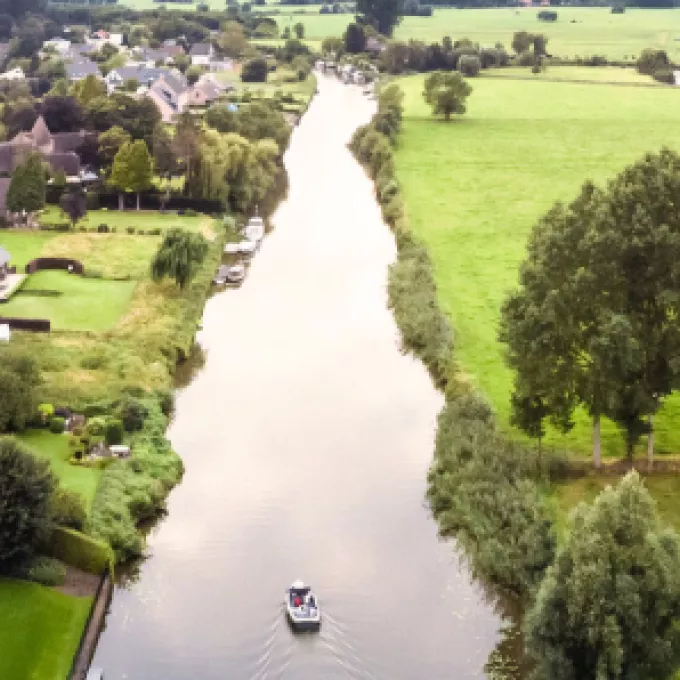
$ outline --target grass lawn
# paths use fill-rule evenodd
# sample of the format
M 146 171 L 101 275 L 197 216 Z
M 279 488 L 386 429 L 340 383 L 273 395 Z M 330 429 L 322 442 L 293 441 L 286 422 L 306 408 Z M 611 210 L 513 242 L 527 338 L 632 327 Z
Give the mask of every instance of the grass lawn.
M 2 306 L 3 315 L 21 317 L 49 318 L 55 330 L 88 331 L 106 331 L 113 327 L 129 305 L 136 284 L 135 280 L 127 281 L 117 281 L 89 278 L 70 274 L 64 271 L 39 271 L 29 277 L 21 290 L 8 302 Z M 39 291 L 57 291 L 59 296 L 48 296 L 35 293 Z
M 16 265 L 22 270 L 27 262 L 43 254 L 45 247 L 55 236 L 53 233 L 33 231 L 17 231 L 6 229 L 0 230 L 0 246 L 9 252 L 11 259 L 11 264 Z
M 8 680 L 61 680 L 67 676 L 91 605 L 91 598 L 75 598 L 36 584 L 0 578 L 0 678 Z
M 680 129 L 676 124 L 680 103 L 680 90 L 668 88 L 641 89 L 608 85 L 540 82 L 484 78 L 474 80 L 467 115 L 448 124 L 432 118 L 422 99 L 422 76 L 400 80 L 405 93 L 405 120 L 395 160 L 412 229 L 427 245 L 432 258 L 442 307 L 453 321 L 457 358 L 461 368 L 492 402 L 502 422 L 507 423 L 512 376 L 503 363 L 502 348 L 496 338 L 500 306 L 508 290 L 516 285 L 518 265 L 524 256 L 527 236 L 539 217 L 557 200 L 571 201 L 586 178 L 601 183 L 648 151 L 658 151 L 663 144 L 680 149 Z M 656 419 L 658 452 L 680 452 L 680 399 L 674 396 Z M 574 431 L 564 438 L 550 432 L 548 443 L 587 455 L 590 449 L 590 423 L 581 416 Z M 621 438 L 611 423 L 603 423 L 603 452 L 608 455 L 621 455 Z
M 68 436 L 53 434 L 45 430 L 28 430 L 15 437 L 26 445 L 38 456 L 49 460 L 53 471 L 57 476 L 62 487 L 79 493 L 83 498 L 88 508 L 94 497 L 101 473 L 100 469 L 77 466 L 69 464 L 70 452 L 68 446 Z
M 665 87 L 663 84 L 646 75 L 639 74 L 635 68 L 629 67 L 609 67 L 605 68 L 580 66 L 563 66 L 550 66 L 541 73 L 533 74 L 530 68 L 512 67 L 486 70 L 482 72 L 483 77 L 491 77 L 518 78 L 539 81 L 586 81 L 598 83 L 609 83 L 642 85 L 658 87 Z

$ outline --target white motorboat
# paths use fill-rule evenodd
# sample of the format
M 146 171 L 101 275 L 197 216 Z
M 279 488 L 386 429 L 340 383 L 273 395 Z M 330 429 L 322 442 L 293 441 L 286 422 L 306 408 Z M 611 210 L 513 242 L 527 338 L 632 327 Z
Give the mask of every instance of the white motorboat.
M 259 244 L 255 241 L 252 241 L 247 239 L 239 242 L 239 248 L 238 252 L 240 253 L 249 255 L 254 253 L 257 249 Z
M 263 219 L 257 216 L 253 216 L 243 230 L 244 235 L 247 240 L 258 242 L 261 241 L 265 233 L 265 227 Z
M 216 274 L 213 279 L 213 283 L 217 285 L 223 285 L 227 282 L 227 277 L 228 265 L 220 265 L 218 269 Z
M 286 613 L 289 621 L 293 629 L 297 631 L 313 631 L 318 630 L 321 624 L 321 614 L 318 599 L 309 586 L 305 585 L 302 581 L 296 580 L 286 592 L 285 601 Z
M 238 254 L 240 251 L 240 243 L 236 242 L 230 242 L 225 245 L 224 250 L 224 254 Z
M 232 283 L 239 283 L 243 281 L 245 277 L 246 271 L 245 265 L 241 263 L 237 263 L 237 264 L 229 266 L 227 268 L 225 276 L 227 282 Z

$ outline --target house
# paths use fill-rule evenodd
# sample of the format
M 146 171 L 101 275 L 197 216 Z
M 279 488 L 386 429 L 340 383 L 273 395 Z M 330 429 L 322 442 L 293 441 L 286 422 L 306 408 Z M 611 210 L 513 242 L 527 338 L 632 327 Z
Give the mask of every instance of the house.
M 174 57 L 185 54 L 183 47 L 180 45 L 165 45 L 157 49 L 145 47 L 135 48 L 134 53 L 137 58 L 148 67 L 153 67 L 160 63 L 167 65 L 174 63 Z
M 109 94 L 129 80 L 137 80 L 142 85 L 150 88 L 156 80 L 163 76 L 170 74 L 170 70 L 162 68 L 149 67 L 144 64 L 138 63 L 133 63 L 113 70 L 106 76 L 105 80 Z
M 217 101 L 223 92 L 215 83 L 207 79 L 198 82 L 186 92 L 185 99 L 186 106 L 205 106 Z
M 76 82 L 82 80 L 88 76 L 93 75 L 96 77 L 101 77 L 98 65 L 94 62 L 87 59 L 81 59 L 65 64 L 65 66 L 67 77 L 70 82 Z
M 91 42 L 99 47 L 103 46 L 105 44 L 110 44 L 120 48 L 123 43 L 123 33 L 110 33 L 103 30 L 99 30 L 92 34 Z
M 156 105 L 160 112 L 163 122 L 170 123 L 176 115 L 183 113 L 186 107 L 186 96 L 188 89 L 187 80 L 178 72 L 173 71 L 162 74 L 149 88 L 146 94 Z
M 44 118 L 39 116 L 30 132 L 19 132 L 12 140 L 0 143 L 0 174 L 10 175 L 29 153 L 34 152 L 40 153 L 43 158 L 50 166 L 53 172 L 62 170 L 70 181 L 80 181 L 81 163 L 77 150 L 81 147 L 85 139 L 90 133 L 83 130 L 76 132 L 69 132 L 52 134 L 47 127 Z M 4 211 L 4 199 L 6 195 L 2 197 L 2 187 L 0 184 L 0 212 Z
M 10 272 L 9 273 L 10 253 L 1 247 L 0 246 L 0 281 L 4 280 Z
M 66 56 L 73 61 L 80 60 L 88 57 L 98 51 L 95 45 L 87 43 L 79 43 L 77 44 L 71 44 L 67 53 Z
M 43 51 L 53 50 L 59 54 L 64 55 L 68 53 L 71 47 L 71 43 L 70 40 L 61 39 L 57 38 L 52 38 L 54 39 L 46 40 L 43 44 Z
M 381 41 L 374 37 L 369 37 L 366 42 L 365 51 L 368 53 L 375 55 L 379 54 L 385 50 L 386 46 Z
M 9 81 L 18 81 L 26 79 L 25 75 L 23 71 L 19 66 L 4 73 L 0 73 L 0 80 Z
M 214 55 L 214 50 L 212 44 L 208 43 L 197 43 L 192 46 L 190 53 L 191 61 L 192 65 L 209 67 Z

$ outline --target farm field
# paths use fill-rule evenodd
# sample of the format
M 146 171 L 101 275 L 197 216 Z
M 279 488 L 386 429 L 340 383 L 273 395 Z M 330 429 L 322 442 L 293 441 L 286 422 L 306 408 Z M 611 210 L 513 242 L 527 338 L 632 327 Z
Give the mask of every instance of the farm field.
M 490 69 L 481 72 L 481 76 L 485 78 L 501 78 L 518 79 L 545 82 L 554 81 L 575 82 L 584 81 L 596 83 L 609 83 L 613 84 L 656 87 L 668 87 L 648 76 L 638 73 L 634 67 L 618 67 L 596 68 L 584 66 L 576 66 L 561 65 L 557 66 L 549 66 L 541 73 L 533 74 L 529 68 L 513 67 Z
M 71 597 L 38 584 L 0 578 L 0 677 L 15 680 L 53 680 L 67 677 L 89 610 L 92 599 Z
M 611 59 L 632 61 L 645 47 L 664 48 L 675 62 L 680 55 L 680 9 L 661 10 L 628 8 L 624 15 L 612 15 L 609 7 L 594 8 L 558 7 L 558 20 L 553 23 L 537 21 L 537 8 L 435 9 L 433 17 L 405 17 L 395 32 L 395 37 L 402 40 L 415 39 L 428 42 L 439 41 L 446 35 L 456 38 L 467 37 L 486 46 L 500 41 L 509 49 L 513 33 L 522 30 L 543 32 L 549 39 L 548 51 L 555 56 L 572 58 L 578 56 L 603 55 Z M 278 12 L 274 16 L 281 30 L 300 21 L 305 25 L 305 36 L 308 41 L 319 41 L 328 36 L 341 35 L 348 23 L 353 22 L 353 14 L 319 14 L 320 5 L 308 5 L 303 8 L 272 4 L 270 8 Z M 132 8 L 145 9 L 160 6 L 151 0 L 127 0 L 126 4 Z M 216 0 L 207 0 L 207 4 L 222 11 L 224 5 Z M 168 3 L 167 8 L 188 9 L 196 5 L 175 5 Z
M 396 164 L 411 227 L 424 242 L 432 257 L 441 305 L 454 324 L 456 357 L 462 372 L 488 396 L 503 423 L 507 425 L 512 377 L 505 365 L 497 334 L 500 306 L 508 290 L 516 284 L 518 265 L 524 256 L 527 237 L 538 218 L 557 200 L 570 201 L 587 178 L 602 183 L 646 152 L 657 151 L 664 145 L 680 149 L 680 134 L 675 121 L 680 105 L 680 90 L 669 88 L 641 89 L 608 85 L 524 81 L 484 78 L 474 80 L 466 115 L 447 124 L 432 117 L 421 96 L 423 77 L 411 77 L 399 81 L 405 92 L 405 119 L 396 154 Z M 672 397 L 656 420 L 658 452 L 680 452 L 680 397 Z M 590 449 L 590 424 L 584 415 L 566 438 L 550 431 L 548 443 L 586 456 Z M 623 446 L 615 426 L 603 422 L 603 454 L 620 456 Z
M 68 435 L 53 434 L 46 430 L 29 429 L 16 437 L 30 448 L 33 453 L 42 458 L 48 459 L 61 487 L 79 493 L 83 498 L 88 509 L 94 497 L 101 473 L 101 469 L 75 466 L 69 463 L 70 454 L 68 446 Z

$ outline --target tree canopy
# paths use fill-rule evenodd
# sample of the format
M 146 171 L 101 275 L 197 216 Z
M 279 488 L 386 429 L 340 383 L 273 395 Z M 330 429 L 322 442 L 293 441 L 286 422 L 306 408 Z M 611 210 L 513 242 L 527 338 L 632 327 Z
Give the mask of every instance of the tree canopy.
M 432 108 L 435 115 L 443 115 L 448 122 L 452 114 L 463 114 L 466 110 L 466 99 L 472 93 L 472 88 L 465 80 L 460 73 L 437 71 L 428 76 L 425 82 L 423 95 L 426 101 Z
M 676 626 L 680 612 L 680 573 L 676 567 L 680 558 L 680 538 L 672 531 L 661 528 L 653 501 L 636 472 L 631 472 L 614 488 L 606 488 L 590 506 L 582 503 L 575 511 L 566 541 L 558 552 L 555 562 L 548 570 L 525 622 L 527 647 L 536 664 L 536 677 L 558 680 L 625 680 L 668 677 L 674 666 L 674 654 L 680 642 L 680 629 Z
M 380 33 L 387 36 L 391 36 L 395 27 L 400 23 L 404 13 L 404 0 L 357 0 L 356 10 L 363 22 L 373 27 Z
M 153 174 L 153 160 L 144 141 L 139 139 L 125 144 L 117 153 L 114 159 L 110 180 L 111 184 L 123 192 L 135 192 L 137 196 L 137 210 L 140 209 L 139 193 L 152 186 Z
M 599 417 L 608 416 L 624 431 L 628 456 L 641 435 L 649 430 L 648 416 L 655 413 L 664 397 L 680 386 L 680 329 L 676 320 L 680 311 L 680 211 L 675 198 L 680 192 L 680 155 L 665 149 L 658 155 L 649 155 L 622 172 L 603 190 L 587 182 L 576 199 L 568 207 L 557 203 L 535 228 L 529 242 L 528 255 L 520 270 L 520 289 L 509 296 L 502 309 L 501 338 L 508 346 L 507 361 L 516 372 L 513 417 L 524 430 L 540 431 L 540 420 L 548 415 L 563 431 L 569 429 L 575 405 L 581 404 L 595 421 L 594 457 L 599 464 Z
M 0 392 L 0 433 L 22 431 L 35 413 L 38 405 L 37 401 L 36 390 L 41 381 L 38 365 L 30 355 L 19 352 L 8 346 L 0 352 L 0 384 L 2 388 Z
M 6 198 L 7 209 L 11 212 L 18 213 L 25 211 L 30 214 L 44 207 L 45 203 L 46 187 L 45 171 L 41 156 L 36 153 L 30 153 L 22 165 L 17 167 L 12 175 Z
M 50 500 L 56 485 L 56 481 L 50 469 L 49 462 L 35 457 L 24 447 L 12 438 L 0 438 L 0 570 L 5 570 L 33 555 L 41 541 L 46 537 L 51 525 L 51 513 Z

